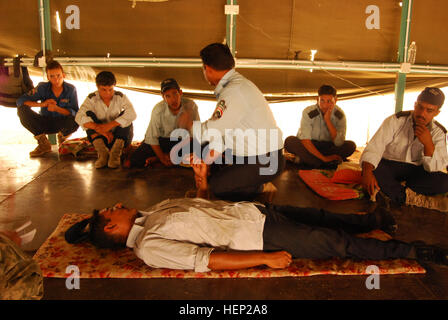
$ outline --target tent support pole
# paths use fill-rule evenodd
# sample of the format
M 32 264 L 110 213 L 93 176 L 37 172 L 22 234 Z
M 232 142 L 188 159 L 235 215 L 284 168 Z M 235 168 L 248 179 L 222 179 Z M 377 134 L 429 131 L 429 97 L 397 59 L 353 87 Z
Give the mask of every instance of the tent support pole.
M 40 29 L 41 41 L 42 53 L 45 60 L 46 55 L 48 51 L 52 51 L 51 25 L 50 14 L 50 0 L 38 0 L 39 12 Z M 49 134 L 48 137 L 51 144 L 54 145 L 56 144 L 56 134 Z M 45 69 L 43 68 L 43 77 L 45 80 L 46 76 Z
M 412 5 L 412 0 L 402 0 L 402 9 L 401 20 L 400 35 L 398 57 L 398 62 L 400 63 L 407 62 L 408 58 L 408 48 L 409 42 L 411 21 Z M 399 112 L 403 109 L 403 105 L 404 95 L 406 84 L 406 73 L 398 72 L 395 85 L 395 112 Z
M 238 14 L 238 10 L 239 6 L 237 4 L 237 0 L 227 0 L 227 5 L 225 9 L 226 19 L 226 42 L 231 51 L 232 55 L 235 56 L 236 46 L 236 15 Z M 234 11 L 236 10 L 237 12 Z

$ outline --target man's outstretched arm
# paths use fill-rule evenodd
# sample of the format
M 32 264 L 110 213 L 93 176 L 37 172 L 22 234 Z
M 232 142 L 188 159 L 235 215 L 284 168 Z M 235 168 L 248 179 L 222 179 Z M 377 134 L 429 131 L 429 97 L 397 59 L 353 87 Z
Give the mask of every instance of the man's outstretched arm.
M 225 252 L 213 251 L 210 255 L 208 267 L 212 270 L 231 270 L 248 268 L 261 265 L 266 265 L 272 268 L 284 268 L 290 265 L 292 258 L 291 254 L 285 251 L 267 252 L 260 251 L 258 252 L 244 252 L 240 251 L 230 252 Z

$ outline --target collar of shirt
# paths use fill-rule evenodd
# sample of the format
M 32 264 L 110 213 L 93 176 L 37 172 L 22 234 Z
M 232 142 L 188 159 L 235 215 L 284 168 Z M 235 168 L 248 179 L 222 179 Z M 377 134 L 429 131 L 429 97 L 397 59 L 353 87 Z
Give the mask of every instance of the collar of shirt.
M 235 69 L 232 69 L 226 73 L 221 79 L 216 87 L 214 91 L 215 96 L 218 96 L 219 94 L 227 84 L 230 80 L 231 77 L 236 73 Z
M 181 104 L 179 110 L 179 111 L 176 115 L 172 113 L 172 112 L 167 102 L 165 101 L 164 100 L 165 107 L 164 116 L 167 117 L 169 116 L 174 117 L 178 117 L 181 113 L 181 112 L 184 108 L 184 102 L 182 97 L 181 102 Z
M 147 216 L 151 213 L 143 212 L 139 212 L 137 217 L 134 222 L 134 224 L 130 231 L 127 239 L 126 246 L 132 249 L 135 245 L 136 240 L 140 233 L 144 228 L 144 224 L 146 220 Z

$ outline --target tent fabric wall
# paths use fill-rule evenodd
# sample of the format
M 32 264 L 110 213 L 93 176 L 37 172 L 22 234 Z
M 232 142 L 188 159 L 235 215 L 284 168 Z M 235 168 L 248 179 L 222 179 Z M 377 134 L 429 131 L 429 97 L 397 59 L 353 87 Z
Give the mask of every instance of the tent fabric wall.
M 309 60 L 311 48 L 317 50 L 315 61 L 356 61 L 393 63 L 397 61 L 401 11 L 398 0 L 338 0 L 317 0 L 313 1 L 297 0 L 238 0 L 239 13 L 236 17 L 236 59 L 252 58 L 256 59 Z M 226 17 L 224 13 L 225 0 L 170 0 L 162 2 L 136 2 L 134 9 L 132 0 L 50 0 L 53 57 L 136 57 L 147 58 L 156 57 L 199 58 L 200 49 L 211 42 L 223 42 L 226 36 Z M 250 79 L 272 100 L 309 99 L 323 83 L 332 84 L 337 88 L 341 98 L 349 98 L 393 92 L 396 74 L 388 72 L 332 71 L 316 68 L 311 72 L 307 70 L 253 69 L 240 68 L 237 70 Z M 211 87 L 204 79 L 200 66 L 184 68 L 164 67 L 101 67 L 77 65 L 64 67 L 70 79 L 92 81 L 96 73 L 102 70 L 110 70 L 116 74 L 119 86 L 151 92 L 157 92 L 160 82 L 166 77 L 176 77 L 186 93 L 205 98 L 211 97 Z M 417 41 L 417 63 L 448 66 L 447 27 L 442 16 L 448 8 L 448 2 L 441 0 L 414 0 L 410 41 Z M 2 35 L 0 57 L 13 57 L 17 54 L 33 58 L 40 50 L 40 41 L 38 1 L 16 0 L 13 4 L 4 0 L 0 5 L 4 19 L 0 19 L 0 31 Z M 448 85 L 448 77 L 440 75 L 407 74 L 407 90 L 418 90 L 427 85 Z M 366 10 L 369 5 L 375 5 L 379 11 L 379 29 L 368 29 L 365 24 L 370 15 Z M 79 7 L 80 29 L 68 29 L 65 22 L 72 15 L 68 8 L 73 5 Z M 61 34 L 56 29 L 56 10 L 61 18 Z M 41 69 L 33 69 L 34 73 L 41 73 Z

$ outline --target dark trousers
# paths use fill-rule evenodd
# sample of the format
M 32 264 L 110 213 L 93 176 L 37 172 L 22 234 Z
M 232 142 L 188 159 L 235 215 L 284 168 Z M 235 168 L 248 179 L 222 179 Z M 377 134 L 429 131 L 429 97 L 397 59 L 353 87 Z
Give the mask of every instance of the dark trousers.
M 380 188 L 386 195 L 390 197 L 393 202 L 399 205 L 405 204 L 406 198 L 405 186 L 401 185 L 401 182 L 405 181 L 407 187 L 408 187 L 417 193 L 427 195 L 434 195 L 448 192 L 448 175 L 442 172 L 428 172 L 421 166 L 417 166 L 412 164 L 382 159 L 375 170 L 373 172 L 376 178 Z
M 265 207 L 258 206 L 259 210 L 266 215 L 263 234 L 264 250 L 269 251 L 285 250 L 292 254 L 293 258 L 326 259 L 334 257 L 345 258 L 378 260 L 400 258 L 406 258 L 411 254 L 412 245 L 396 240 L 382 241 L 374 239 L 359 238 L 348 233 L 364 232 L 377 227 L 373 213 L 364 215 L 348 214 L 337 214 L 315 209 L 284 206 L 271 206 Z
M 223 159 L 222 164 L 216 163 L 212 164 L 210 169 L 209 188 L 214 195 L 219 198 L 233 201 L 252 200 L 261 193 L 263 184 L 271 181 L 281 174 L 285 166 L 285 160 L 281 149 L 264 155 L 252 157 L 238 157 L 227 155 L 227 163 L 232 162 L 232 165 L 225 164 L 225 159 L 228 152 L 225 152 Z M 266 163 L 268 158 L 270 162 Z
M 97 133 L 95 130 L 89 129 L 86 130 L 87 136 L 89 141 L 92 142 L 97 139 L 102 139 L 107 147 L 110 149 L 118 138 L 124 140 L 124 147 L 128 146 L 132 141 L 133 135 L 133 125 L 132 123 L 128 126 L 123 128 L 120 126 L 115 127 L 112 133 L 114 137 L 110 144 L 108 142 L 105 136 L 99 135 L 93 138 L 91 137 Z M 85 112 L 92 120 L 92 121 L 98 124 L 102 124 L 101 120 L 98 120 L 96 116 L 92 111 Z
M 142 142 L 140 146 L 132 153 L 130 160 L 130 167 L 137 167 L 144 168 L 146 161 L 146 159 L 152 157 L 157 157 L 154 151 L 150 145 L 144 142 Z M 168 138 L 164 137 L 158 137 L 159 145 L 164 153 L 169 153 L 179 142 L 178 140 L 172 141 Z
M 28 130 L 35 136 L 42 134 L 52 134 L 60 132 L 65 136 L 69 135 L 77 130 L 79 126 L 72 115 L 59 117 L 44 116 L 34 111 L 28 106 L 21 106 L 17 107 L 17 111 L 20 121 L 24 127 Z
M 285 141 L 285 148 L 287 151 L 296 155 L 300 158 L 300 162 L 305 164 L 313 168 L 320 168 L 324 163 L 324 162 L 310 153 L 303 145 L 300 139 L 295 136 L 289 136 Z M 312 140 L 313 144 L 320 153 L 326 156 L 329 155 L 336 154 L 340 156 L 344 159 L 348 157 L 353 154 L 356 149 L 356 144 L 352 141 L 346 141 L 340 146 L 335 146 L 333 142 L 329 141 L 322 141 Z

